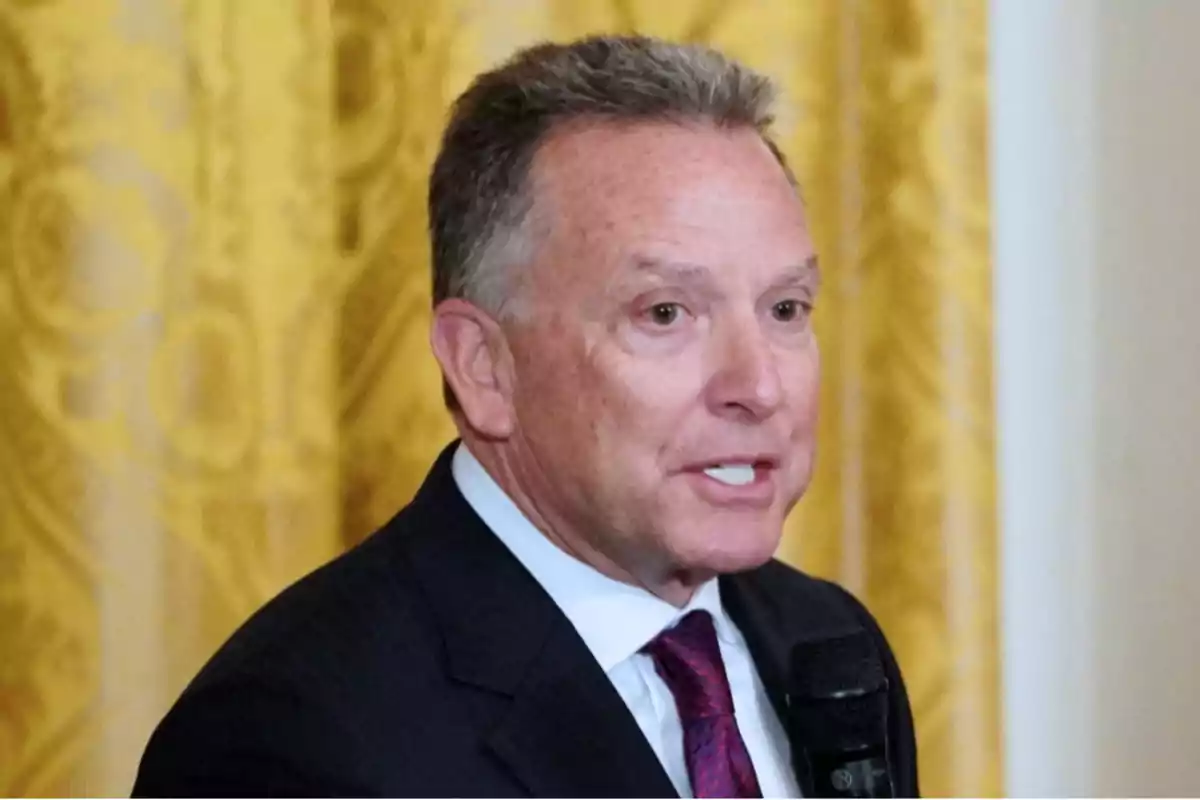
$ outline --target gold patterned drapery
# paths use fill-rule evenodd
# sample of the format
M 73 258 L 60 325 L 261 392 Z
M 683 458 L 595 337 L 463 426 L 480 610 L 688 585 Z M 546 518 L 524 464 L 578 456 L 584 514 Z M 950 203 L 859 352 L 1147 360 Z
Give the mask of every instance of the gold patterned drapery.
M 408 498 L 450 433 L 426 339 L 428 292 L 423 186 L 448 102 L 476 72 L 524 43 L 600 30 L 635 30 L 713 43 L 780 78 L 786 93 L 779 134 L 805 185 L 827 277 L 818 324 L 826 366 L 819 475 L 790 524 L 784 557 L 845 582 L 868 600 L 897 648 L 916 712 L 926 793 L 986 796 L 1000 792 L 986 151 L 985 0 L 536 0 L 293 0 L 283 3 L 222 0 L 0 0 L 0 795 L 125 794 L 149 730 L 190 676 L 233 627 L 281 586 L 372 530 Z

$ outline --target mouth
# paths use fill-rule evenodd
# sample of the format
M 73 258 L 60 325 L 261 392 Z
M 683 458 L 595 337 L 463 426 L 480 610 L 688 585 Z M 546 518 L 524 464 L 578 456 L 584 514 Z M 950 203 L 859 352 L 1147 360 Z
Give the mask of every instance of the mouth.
M 730 456 L 692 465 L 685 470 L 698 494 L 710 504 L 721 506 L 738 506 L 760 508 L 769 506 L 774 499 L 776 487 L 775 475 L 779 466 L 779 460 L 773 457 L 751 456 Z
M 745 460 L 729 459 L 700 468 L 699 471 L 710 478 L 724 484 L 734 486 L 744 486 L 752 483 L 764 476 L 777 465 L 766 459 Z

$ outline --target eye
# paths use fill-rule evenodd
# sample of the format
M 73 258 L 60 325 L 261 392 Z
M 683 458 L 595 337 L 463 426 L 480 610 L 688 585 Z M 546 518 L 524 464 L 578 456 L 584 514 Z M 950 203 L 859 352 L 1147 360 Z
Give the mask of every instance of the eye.
M 811 304 L 803 302 L 799 300 L 790 299 L 776 303 L 772 308 L 772 315 L 777 321 L 784 322 L 794 321 L 811 312 L 812 309 Z
M 648 318 L 654 325 L 664 327 L 670 326 L 677 321 L 683 312 L 683 308 L 679 303 L 669 302 L 655 304 L 648 309 L 647 314 Z

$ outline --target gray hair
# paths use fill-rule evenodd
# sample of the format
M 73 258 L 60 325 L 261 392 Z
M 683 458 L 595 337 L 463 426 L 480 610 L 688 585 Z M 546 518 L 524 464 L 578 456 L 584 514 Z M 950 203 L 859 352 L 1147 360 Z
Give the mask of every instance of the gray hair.
M 528 258 L 533 245 L 529 222 L 533 205 L 528 176 L 535 152 L 552 130 L 568 122 L 586 119 L 621 122 L 701 122 L 724 128 L 750 127 L 758 132 L 794 183 L 781 153 L 768 135 L 776 89 L 772 81 L 710 48 L 692 44 L 677 44 L 643 36 L 596 36 L 565 44 L 545 43 L 525 49 L 494 70 L 480 75 L 456 101 L 432 171 L 428 198 L 433 270 L 433 303 L 461 296 L 501 319 L 512 312 L 512 266 Z

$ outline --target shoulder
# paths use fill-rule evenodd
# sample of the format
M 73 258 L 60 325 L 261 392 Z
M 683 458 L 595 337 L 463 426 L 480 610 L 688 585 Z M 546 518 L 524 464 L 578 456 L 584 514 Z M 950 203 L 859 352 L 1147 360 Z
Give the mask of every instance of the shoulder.
M 347 672 L 347 666 L 358 668 L 360 662 L 372 662 L 398 640 L 403 640 L 407 652 L 417 657 L 427 645 L 420 599 L 405 576 L 408 569 L 404 556 L 405 539 L 416 534 L 402 514 L 367 540 L 290 585 L 266 603 L 236 631 L 198 674 L 189 692 L 226 679 L 264 678 L 301 683 Z
M 402 537 L 413 535 L 402 515 L 368 540 L 293 584 L 269 601 L 231 636 L 192 681 L 155 731 L 144 754 L 135 791 L 139 795 L 201 792 L 220 797 L 228 790 L 297 795 L 319 785 L 342 794 L 363 794 L 372 759 L 360 732 L 370 727 L 382 711 L 381 694 L 391 702 L 421 706 L 441 685 L 438 644 L 407 574 Z
M 834 581 L 811 576 L 778 560 L 772 560 L 763 569 L 762 580 L 775 592 L 793 602 L 805 600 L 820 603 L 823 609 L 837 609 L 849 613 L 861 624 L 881 640 L 885 640 L 882 630 L 865 603 L 849 590 Z
M 850 592 L 835 582 L 810 575 L 778 560 L 773 559 L 761 567 L 739 575 L 735 578 L 742 590 L 753 596 L 755 602 L 770 610 L 779 623 L 790 628 L 803 628 L 815 632 L 838 628 L 865 626 L 882 636 L 873 617 L 862 602 Z
M 776 625 L 803 638 L 837 634 L 865 629 L 875 642 L 887 671 L 899 681 L 899 669 L 888 641 L 875 617 L 858 597 L 834 581 L 811 576 L 778 560 L 773 560 L 739 578 L 745 592 L 754 596 L 755 603 L 768 609 Z

